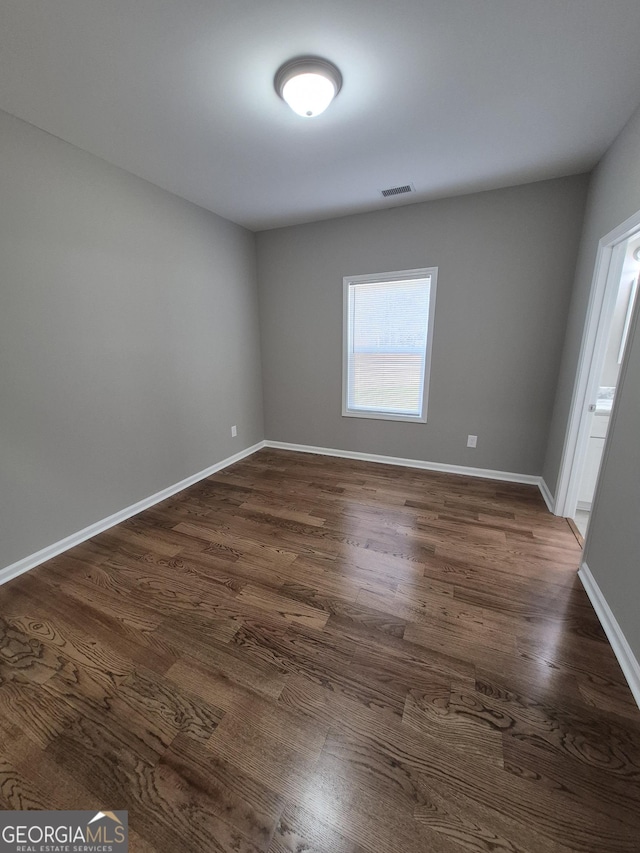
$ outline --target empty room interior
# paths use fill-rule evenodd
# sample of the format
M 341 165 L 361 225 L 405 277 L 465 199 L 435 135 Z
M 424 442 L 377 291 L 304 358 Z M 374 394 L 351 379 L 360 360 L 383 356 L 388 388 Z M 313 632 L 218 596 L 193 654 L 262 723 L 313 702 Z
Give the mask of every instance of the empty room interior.
M 3 0 L 0 4 L 0 849 L 293 853 L 637 853 L 640 849 L 640 331 L 640 4 L 635 0 L 400 0 L 396 3 L 197 0 Z M 67 812 L 87 813 L 95 846 L 73 847 Z M 52 847 L 36 820 L 42 811 L 62 827 Z

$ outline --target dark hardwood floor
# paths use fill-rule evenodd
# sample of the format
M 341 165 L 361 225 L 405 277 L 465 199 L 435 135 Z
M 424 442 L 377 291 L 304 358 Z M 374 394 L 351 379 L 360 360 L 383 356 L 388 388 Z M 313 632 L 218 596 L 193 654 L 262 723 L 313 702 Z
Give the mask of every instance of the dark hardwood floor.
M 581 549 L 566 521 L 549 515 L 536 488 L 274 450 L 264 450 L 0 588 L 0 809 L 88 808 L 128 809 L 132 851 L 278 853 L 495 853 L 637 853 L 640 849 L 640 713 L 576 574 Z

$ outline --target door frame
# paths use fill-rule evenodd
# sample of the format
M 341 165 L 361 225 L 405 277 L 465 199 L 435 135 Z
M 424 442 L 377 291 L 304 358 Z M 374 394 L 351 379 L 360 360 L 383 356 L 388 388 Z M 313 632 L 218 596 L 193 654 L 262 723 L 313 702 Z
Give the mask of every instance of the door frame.
M 599 379 L 604 361 L 609 332 L 625 256 L 625 245 L 628 239 L 640 232 L 640 210 L 600 239 L 597 251 L 575 382 L 572 397 L 569 418 L 561 460 L 554 509 L 556 515 L 572 518 L 575 514 L 589 436 L 589 407 L 595 403 Z

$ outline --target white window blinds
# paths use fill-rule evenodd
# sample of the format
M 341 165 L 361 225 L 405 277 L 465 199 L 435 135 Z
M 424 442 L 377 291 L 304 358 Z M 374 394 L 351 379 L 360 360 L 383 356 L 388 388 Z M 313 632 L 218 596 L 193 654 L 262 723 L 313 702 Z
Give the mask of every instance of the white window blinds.
M 433 311 L 433 287 L 436 270 L 407 271 L 405 279 L 401 273 L 388 274 L 388 279 L 378 276 L 345 279 L 345 389 L 343 414 L 355 416 L 413 420 L 425 420 L 425 393 Z

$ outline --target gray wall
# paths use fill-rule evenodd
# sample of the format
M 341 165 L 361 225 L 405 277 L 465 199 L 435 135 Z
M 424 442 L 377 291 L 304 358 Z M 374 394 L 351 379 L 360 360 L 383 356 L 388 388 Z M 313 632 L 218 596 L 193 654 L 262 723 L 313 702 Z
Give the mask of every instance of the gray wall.
M 268 439 L 529 474 L 541 474 L 563 340 L 588 181 L 584 175 L 263 232 L 257 235 L 266 435 Z M 341 417 L 342 276 L 421 267 L 439 266 L 428 424 L 422 425 Z M 478 434 L 478 449 L 466 449 L 467 434 Z
M 243 229 L 155 187 L 4 113 L 0 115 L 0 568 L 29 555 L 256 442 L 263 438 L 263 431 L 254 236 Z M 238 424 L 238 439 L 230 438 L 230 425 Z
M 640 335 L 636 327 L 631 333 L 617 391 L 617 402 L 609 429 L 607 444 L 591 517 L 584 557 L 635 654 L 640 659 L 640 457 Z M 640 108 L 634 115 L 595 170 L 590 188 L 565 348 L 563 357 L 550 442 L 544 469 L 546 482 L 554 489 L 556 483 L 572 393 L 598 243 L 601 238 L 640 209 Z

